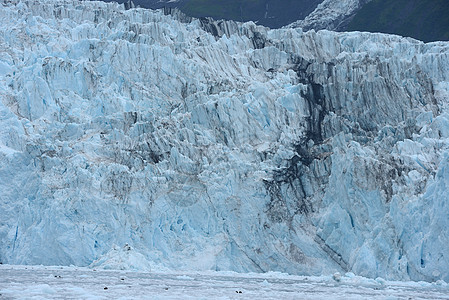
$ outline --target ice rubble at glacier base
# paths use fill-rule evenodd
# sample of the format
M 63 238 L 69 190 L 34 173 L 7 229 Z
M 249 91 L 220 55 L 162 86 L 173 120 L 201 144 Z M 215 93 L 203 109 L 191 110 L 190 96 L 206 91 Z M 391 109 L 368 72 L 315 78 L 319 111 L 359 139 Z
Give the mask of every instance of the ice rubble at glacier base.
M 121 270 L 109 270 L 91 269 L 79 267 L 21 266 L 0 265 L 0 296 L 8 298 L 45 299 L 59 298 L 70 299 L 213 299 L 299 299 L 310 300 L 333 299 L 374 299 L 379 300 L 420 299 L 446 299 L 449 289 L 448 284 L 440 280 L 436 283 L 387 281 L 381 278 L 373 279 L 368 279 L 349 273 L 338 276 L 295 276 L 277 272 L 259 273 L 245 273 L 206 271 L 171 271 L 133 272 Z
M 113 256 L 114 246 L 129 244 L 147 264 L 178 270 L 228 270 L 242 272 L 280 271 L 295 274 L 327 274 L 350 271 L 362 276 L 404 280 L 449 280 L 448 202 L 449 160 L 449 43 L 426 43 L 389 35 L 361 33 L 303 32 L 299 29 L 269 30 L 251 23 L 215 22 L 208 20 L 190 20 L 142 9 L 125 10 L 116 3 L 61 1 L 2 1 L 0 45 L 0 209 L 0 260 L 6 264 L 85 265 Z

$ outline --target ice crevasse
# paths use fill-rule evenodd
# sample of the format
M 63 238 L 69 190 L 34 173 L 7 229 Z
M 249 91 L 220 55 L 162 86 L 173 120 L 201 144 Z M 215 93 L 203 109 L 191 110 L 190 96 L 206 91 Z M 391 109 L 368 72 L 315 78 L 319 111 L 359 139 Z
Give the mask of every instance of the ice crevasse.
M 243 272 L 279 271 L 295 274 L 325 274 L 349 271 L 361 276 L 408 280 L 449 280 L 449 42 L 428 43 L 386 34 L 318 32 L 295 29 L 270 30 L 251 23 L 189 19 L 175 12 L 123 8 L 120 4 L 99 2 L 2 0 L 0 14 L 0 259 L 1 263 L 87 266 L 114 256 L 118 245 L 131 245 L 133 262 L 179 270 L 229 270 Z

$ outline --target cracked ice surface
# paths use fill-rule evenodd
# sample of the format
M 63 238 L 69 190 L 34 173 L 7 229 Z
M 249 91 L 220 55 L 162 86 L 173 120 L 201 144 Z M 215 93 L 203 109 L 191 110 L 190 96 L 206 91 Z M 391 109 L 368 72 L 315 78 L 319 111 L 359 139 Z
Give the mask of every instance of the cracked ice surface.
M 114 268 L 166 268 L 178 270 L 228 270 L 242 272 L 280 271 L 295 274 L 328 274 L 350 271 L 366 277 L 400 280 L 449 280 L 448 172 L 449 156 L 449 43 L 423 43 L 390 35 L 359 33 L 307 32 L 291 29 L 269 30 L 251 23 L 217 22 L 202 19 L 184 23 L 180 17 L 142 9 L 126 10 L 114 3 L 64 1 L 4 1 L 0 11 L 0 262 L 12 264 L 93 265 Z M 119 248 L 129 242 L 133 251 L 123 258 Z

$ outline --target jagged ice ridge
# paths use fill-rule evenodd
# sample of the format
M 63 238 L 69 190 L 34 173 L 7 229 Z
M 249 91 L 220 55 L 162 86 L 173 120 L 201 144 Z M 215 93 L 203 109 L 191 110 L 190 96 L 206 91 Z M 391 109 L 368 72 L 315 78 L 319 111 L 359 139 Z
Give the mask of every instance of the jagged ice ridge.
M 188 21 L 178 14 L 166 15 L 161 11 L 138 9 L 125 10 L 122 5 L 102 2 L 2 0 L 0 12 L 0 262 L 12 264 L 80 265 L 107 263 L 108 257 L 116 257 L 117 245 L 132 245 L 133 259 L 146 258 L 143 264 L 181 270 L 281 271 L 296 274 L 326 274 L 347 270 L 363 276 L 408 280 L 449 280 L 449 113 L 449 43 L 426 43 L 390 35 L 361 33 L 303 32 L 299 29 L 270 30 L 251 23 L 215 22 L 208 19 Z

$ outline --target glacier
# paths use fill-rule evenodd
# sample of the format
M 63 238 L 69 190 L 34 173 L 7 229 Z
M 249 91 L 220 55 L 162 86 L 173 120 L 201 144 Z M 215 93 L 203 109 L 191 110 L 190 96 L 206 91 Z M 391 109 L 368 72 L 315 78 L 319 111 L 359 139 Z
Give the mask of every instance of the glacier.
M 449 42 L 426 43 L 393 35 L 354 32 L 308 31 L 290 28 L 272 30 L 253 24 L 188 18 L 175 11 L 128 9 L 116 3 L 64 0 L 39 1 L 23 0 L 1 0 L 0 21 L 0 261 L 4 264 L 26 264 L 96 266 L 116 257 L 117 248 L 127 244 L 133 249 L 132 264 L 141 259 L 144 266 L 177 270 L 220 270 L 242 272 L 279 271 L 303 276 L 351 272 L 361 276 L 391 280 L 449 281 Z

